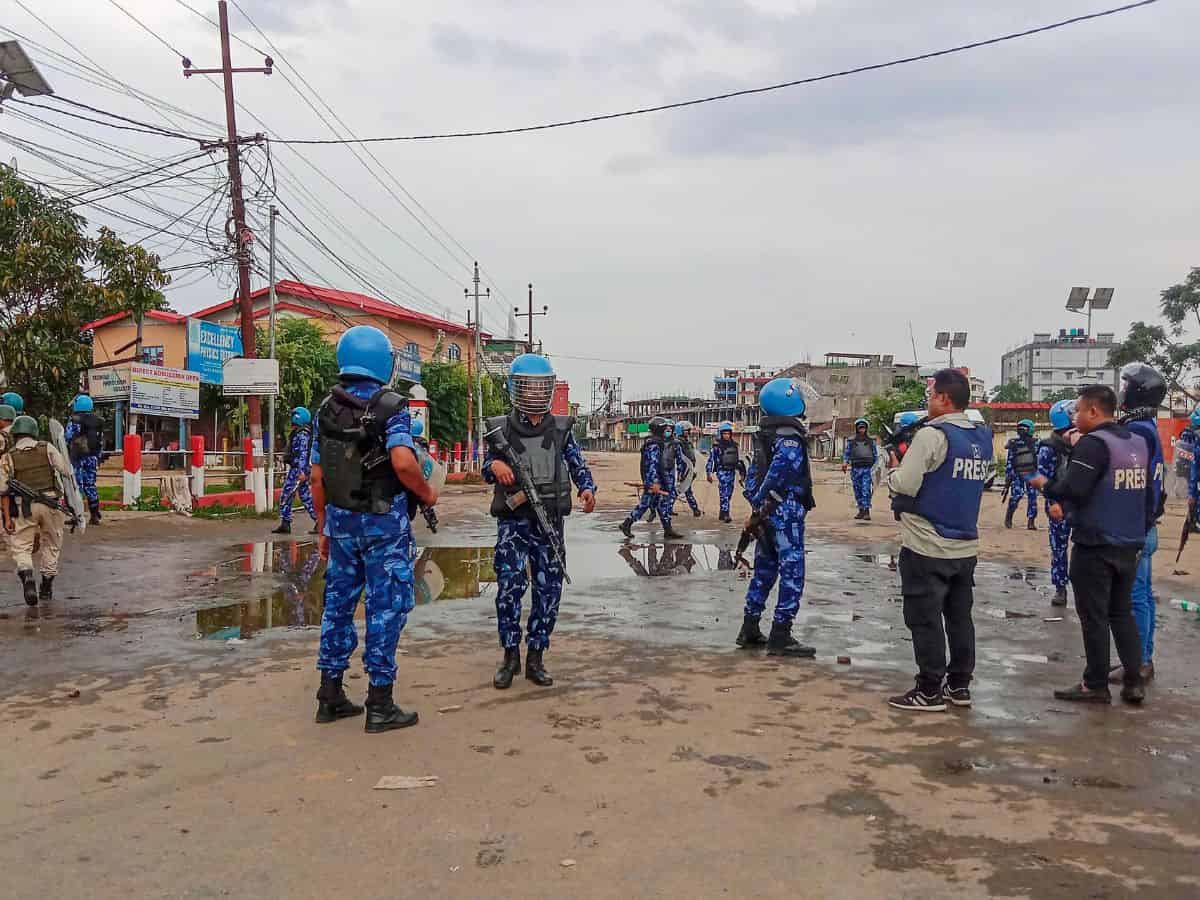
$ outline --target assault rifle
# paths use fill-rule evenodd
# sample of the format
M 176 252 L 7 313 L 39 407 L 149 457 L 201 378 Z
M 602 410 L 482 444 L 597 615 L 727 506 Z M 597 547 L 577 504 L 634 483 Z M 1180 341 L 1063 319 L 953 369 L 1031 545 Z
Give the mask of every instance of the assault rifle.
M 8 492 L 15 502 L 19 498 L 23 514 L 27 519 L 31 514 L 31 506 L 35 503 L 43 505 L 63 513 L 70 527 L 71 533 L 74 533 L 79 524 L 79 519 L 74 510 L 62 499 L 35 489 L 16 479 L 8 479 Z
M 565 558 L 559 533 L 552 525 L 550 517 L 533 481 L 532 476 L 528 468 L 503 434 L 503 425 L 484 434 L 484 438 L 493 452 L 509 465 L 515 476 L 520 490 L 507 496 L 505 501 L 509 508 L 515 510 L 524 504 L 528 503 L 556 562 L 562 571 L 566 584 L 571 584 L 571 580 L 566 570 Z
M 882 445 L 886 451 L 894 452 L 898 460 L 902 460 L 911 442 L 916 431 L 928 422 L 928 417 L 923 417 L 917 421 L 894 431 L 884 422 L 882 426 L 885 436 Z
M 751 563 L 744 557 L 751 541 L 761 539 L 765 536 L 766 529 L 769 523 L 769 518 L 782 502 L 782 498 L 775 492 L 771 491 L 757 510 L 753 511 L 748 522 L 741 535 L 735 553 L 735 562 L 747 569 L 751 568 Z

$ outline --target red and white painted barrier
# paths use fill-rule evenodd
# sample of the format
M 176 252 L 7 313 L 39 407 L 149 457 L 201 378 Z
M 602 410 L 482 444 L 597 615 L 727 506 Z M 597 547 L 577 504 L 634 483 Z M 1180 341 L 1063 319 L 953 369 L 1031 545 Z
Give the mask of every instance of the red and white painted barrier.
M 190 490 L 194 497 L 204 497 L 205 489 L 205 449 L 204 436 L 195 436 L 191 436 L 190 468 Z
M 262 465 L 263 457 L 261 440 L 253 440 L 248 438 L 243 441 L 245 484 L 246 490 L 251 492 L 254 498 L 255 511 L 260 513 L 267 510 L 266 473 Z
M 453 466 L 449 471 L 462 471 L 463 457 L 463 450 L 461 442 L 455 442 L 453 449 Z
M 128 506 L 135 505 L 140 499 L 142 491 L 142 437 L 137 434 L 129 434 L 124 437 L 123 446 L 123 505 Z

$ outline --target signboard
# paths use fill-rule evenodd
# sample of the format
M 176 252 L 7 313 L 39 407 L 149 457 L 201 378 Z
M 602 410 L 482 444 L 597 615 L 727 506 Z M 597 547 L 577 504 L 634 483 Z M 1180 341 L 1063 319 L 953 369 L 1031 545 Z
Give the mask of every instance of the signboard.
M 269 395 L 279 395 L 279 361 L 275 359 L 263 359 L 234 357 L 225 360 L 223 367 L 223 393 L 228 396 Z
M 128 366 L 115 366 L 88 370 L 87 375 L 88 394 L 97 402 L 108 402 L 128 400 L 130 396 L 130 372 Z
M 130 365 L 130 413 L 190 419 L 199 419 L 199 398 L 200 376 L 191 371 L 135 363 Z
M 394 362 L 393 381 L 403 380 L 420 383 L 421 379 L 421 362 L 419 350 L 412 350 L 396 348 L 394 352 Z
M 223 366 L 225 360 L 243 355 L 243 347 L 240 331 L 237 327 L 223 325 L 193 318 L 187 320 L 187 368 L 199 374 L 205 383 L 222 384 Z

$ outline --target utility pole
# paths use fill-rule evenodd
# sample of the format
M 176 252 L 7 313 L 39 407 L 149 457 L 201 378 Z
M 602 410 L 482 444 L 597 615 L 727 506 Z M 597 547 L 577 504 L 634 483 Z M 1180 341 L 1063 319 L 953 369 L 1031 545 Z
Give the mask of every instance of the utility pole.
M 279 211 L 273 204 L 269 208 L 269 320 L 269 358 L 274 359 L 276 346 L 276 278 L 275 274 L 276 252 L 276 219 Z M 268 395 L 268 417 L 270 441 L 271 446 L 266 449 L 268 460 L 268 480 L 267 503 L 269 509 L 274 507 L 275 448 L 276 438 L 275 393 Z
M 468 349 L 467 371 L 468 377 L 467 410 L 467 443 L 469 450 L 474 447 L 473 433 L 474 429 L 474 414 L 473 410 L 474 402 L 475 385 L 473 373 L 474 339 Z M 468 330 L 473 327 L 471 312 L 468 308 L 466 318 Z M 469 299 L 469 290 L 464 288 L 464 293 Z
M 474 353 L 476 362 L 475 375 L 475 385 L 477 426 L 476 430 L 481 444 L 484 436 L 483 406 L 482 393 L 482 364 L 480 330 L 480 285 L 479 264 L 475 261 L 473 274 L 474 294 Z M 490 286 L 486 291 L 486 297 L 490 300 Z
M 249 246 L 253 238 L 246 225 L 245 209 L 239 157 L 239 141 L 236 127 L 233 73 L 259 73 L 271 75 L 274 61 L 269 57 L 265 58 L 263 67 L 234 68 L 232 64 L 226 0 L 217 0 L 222 61 L 221 69 L 194 69 L 189 58 L 182 59 L 185 78 L 197 74 L 219 74 L 223 76 L 227 126 L 227 138 L 226 145 L 232 205 L 232 223 L 234 227 L 239 281 L 239 304 L 243 349 L 246 358 L 256 358 L 253 312 L 251 299 Z M 248 401 L 248 414 L 252 438 L 262 439 L 261 407 L 258 396 L 249 396 Z M 251 140 L 261 139 L 257 136 Z
M 548 315 L 548 305 L 543 305 L 542 310 L 535 313 L 533 309 L 533 283 L 528 283 L 528 313 L 522 313 L 519 307 L 514 307 L 514 311 L 518 316 L 523 315 L 527 318 L 527 352 L 534 353 L 533 320 L 534 316 L 543 316 Z

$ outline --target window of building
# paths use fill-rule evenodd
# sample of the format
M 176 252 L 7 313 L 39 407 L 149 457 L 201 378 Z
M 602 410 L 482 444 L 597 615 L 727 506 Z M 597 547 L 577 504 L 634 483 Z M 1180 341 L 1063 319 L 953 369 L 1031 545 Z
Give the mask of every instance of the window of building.
M 1073 380 L 1075 373 L 1067 369 L 1064 374 L 1065 380 Z
M 164 346 L 160 345 L 152 346 L 143 345 L 141 362 L 146 365 L 159 366 L 164 366 Z
M 405 345 L 404 349 L 407 356 L 419 357 L 420 352 L 418 344 L 414 342 L 410 342 Z
M 447 349 L 447 356 L 450 361 L 459 361 L 461 358 L 461 349 L 459 345 L 455 343 L 450 343 Z
M 1043 371 L 1040 373 L 1043 380 L 1053 380 L 1054 374 L 1052 371 Z

